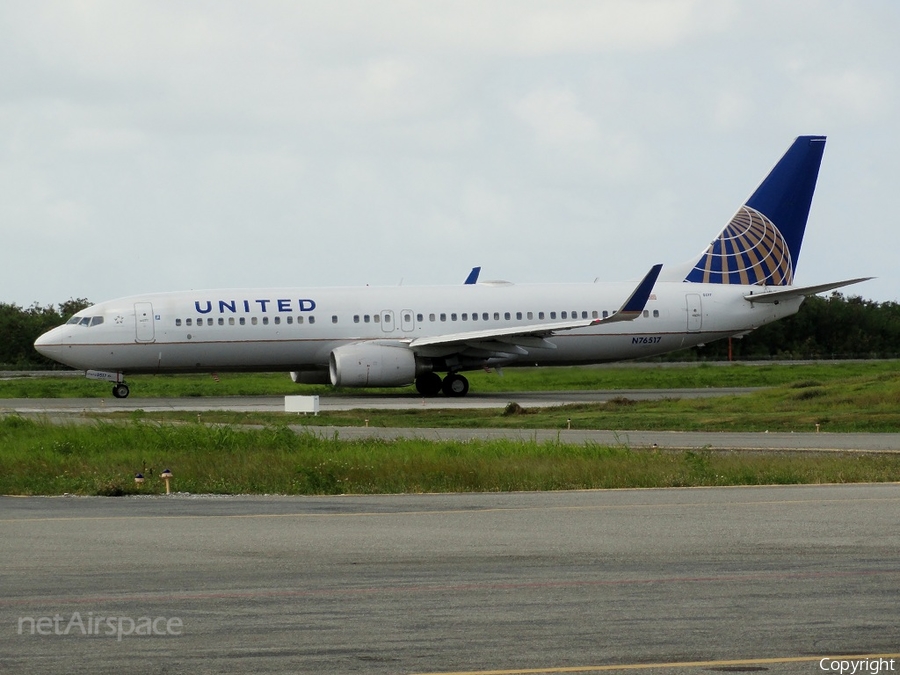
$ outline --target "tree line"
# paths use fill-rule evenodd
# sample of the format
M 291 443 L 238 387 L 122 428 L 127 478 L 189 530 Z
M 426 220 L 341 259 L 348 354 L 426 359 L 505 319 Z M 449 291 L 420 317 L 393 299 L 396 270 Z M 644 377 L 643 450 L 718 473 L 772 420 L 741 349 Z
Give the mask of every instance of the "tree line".
M 893 358 L 900 357 L 900 304 L 893 302 L 880 303 L 855 296 L 847 297 L 837 292 L 827 297 L 814 296 L 807 299 L 797 314 L 760 328 L 742 338 L 731 340 L 732 357 L 736 360 L 774 359 L 814 359 Z M 91 304 L 87 299 L 78 298 L 56 305 L 41 306 L 36 303 L 26 308 L 13 304 L 0 303 L 0 367 L 8 369 L 36 369 L 60 366 L 34 351 L 33 343 L 40 334 L 67 321 L 73 314 Z M 726 360 L 729 354 L 728 340 L 721 340 L 702 346 L 665 356 L 670 360 Z
M 0 366 L 7 369 L 37 369 L 61 366 L 37 353 L 33 345 L 34 341 L 44 332 L 67 321 L 72 315 L 91 304 L 86 298 L 69 300 L 56 306 L 51 305 L 43 306 L 36 303 L 27 308 L 23 308 L 15 304 L 0 303 Z
M 880 303 L 857 296 L 846 297 L 836 292 L 827 297 L 814 296 L 806 299 L 797 314 L 764 326 L 739 339 L 731 339 L 733 360 L 776 359 L 845 359 L 900 358 L 900 304 L 893 302 Z M 697 359 L 723 360 L 728 358 L 728 340 L 721 340 L 692 350 Z

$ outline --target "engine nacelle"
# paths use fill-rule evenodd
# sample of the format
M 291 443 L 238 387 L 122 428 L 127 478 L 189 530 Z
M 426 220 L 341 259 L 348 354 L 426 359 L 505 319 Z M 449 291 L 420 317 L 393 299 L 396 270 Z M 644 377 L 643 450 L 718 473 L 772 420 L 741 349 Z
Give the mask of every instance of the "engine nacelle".
M 333 386 L 360 387 L 379 387 L 402 386 L 413 383 L 416 376 L 416 361 L 414 353 L 406 347 L 386 345 L 359 343 L 339 347 L 331 352 L 329 364 L 330 379 Z

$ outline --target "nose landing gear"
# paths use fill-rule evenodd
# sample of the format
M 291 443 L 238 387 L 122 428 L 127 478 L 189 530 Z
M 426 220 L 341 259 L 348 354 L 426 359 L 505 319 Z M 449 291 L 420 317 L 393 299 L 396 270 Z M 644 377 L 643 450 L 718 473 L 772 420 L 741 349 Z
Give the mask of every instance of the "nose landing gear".
M 122 399 L 127 398 L 130 392 L 128 385 L 123 382 L 114 385 L 112 389 L 112 393 L 114 397 Z

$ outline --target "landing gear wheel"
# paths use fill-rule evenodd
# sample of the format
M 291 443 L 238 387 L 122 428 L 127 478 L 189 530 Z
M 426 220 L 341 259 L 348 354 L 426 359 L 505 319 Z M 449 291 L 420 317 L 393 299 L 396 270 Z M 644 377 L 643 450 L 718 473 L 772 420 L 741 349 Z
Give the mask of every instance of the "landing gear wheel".
M 418 392 L 424 396 L 434 396 L 440 393 L 442 388 L 442 381 L 439 375 L 433 372 L 429 372 L 419 376 L 415 381 L 415 386 Z
M 127 398 L 130 392 L 128 385 L 124 383 L 114 384 L 112 391 L 114 397 L 122 399 Z
M 442 385 L 442 390 L 445 395 L 449 397 L 462 397 L 466 395 L 469 389 L 469 384 L 467 379 L 463 376 L 455 373 L 450 373 L 444 379 Z

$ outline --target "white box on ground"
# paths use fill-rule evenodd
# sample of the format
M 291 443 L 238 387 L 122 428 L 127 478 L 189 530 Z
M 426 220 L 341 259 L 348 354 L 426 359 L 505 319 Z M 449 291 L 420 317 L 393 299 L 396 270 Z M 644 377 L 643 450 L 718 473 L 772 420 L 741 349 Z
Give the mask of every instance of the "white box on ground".
M 285 412 L 308 413 L 318 414 L 319 410 L 319 395 L 312 396 L 285 396 Z

